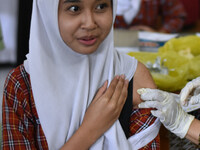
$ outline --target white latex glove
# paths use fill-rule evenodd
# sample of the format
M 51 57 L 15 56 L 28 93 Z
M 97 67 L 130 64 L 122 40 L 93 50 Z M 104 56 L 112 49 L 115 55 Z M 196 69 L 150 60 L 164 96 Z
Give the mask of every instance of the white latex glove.
M 193 105 L 194 104 L 200 103 L 200 77 L 199 77 L 195 79 L 194 79 L 186 84 L 186 86 L 181 90 L 180 97 L 180 101 L 181 105 L 186 106 L 188 105 L 188 103 Z M 193 96 L 189 99 L 189 103 L 188 100 L 189 95 L 193 92 Z
M 151 113 L 156 117 L 160 119 L 160 120 L 167 129 L 181 138 L 184 138 L 187 133 L 188 129 L 189 129 L 190 125 L 194 118 L 194 116 L 187 114 L 182 108 L 176 101 L 173 95 L 167 92 L 162 91 L 157 89 L 147 89 L 142 88 L 144 89 L 139 89 L 138 92 L 141 96 L 141 100 L 142 99 L 146 102 L 139 104 L 139 108 L 155 108 L 158 110 L 152 110 Z

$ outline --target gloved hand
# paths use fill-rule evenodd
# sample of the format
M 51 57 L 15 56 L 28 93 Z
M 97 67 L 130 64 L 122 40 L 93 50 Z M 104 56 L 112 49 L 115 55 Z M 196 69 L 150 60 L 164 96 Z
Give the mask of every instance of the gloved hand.
M 158 110 L 152 110 L 151 113 L 156 117 L 158 117 L 165 127 L 173 133 L 180 137 L 180 138 L 184 138 L 187 133 L 188 130 L 190 125 L 194 118 L 194 116 L 187 114 L 182 108 L 176 101 L 173 95 L 167 92 L 162 91 L 157 89 L 153 89 L 143 88 L 136 91 L 141 95 L 141 99 L 146 101 L 140 104 L 139 103 L 139 108 L 155 108 Z
M 186 86 L 181 90 L 180 97 L 180 101 L 181 105 L 186 106 L 189 104 L 187 103 L 191 104 L 195 104 L 200 103 L 200 77 L 199 77 L 195 79 L 194 79 L 186 84 Z M 188 100 L 189 95 L 193 92 L 193 96 L 189 99 L 189 103 Z

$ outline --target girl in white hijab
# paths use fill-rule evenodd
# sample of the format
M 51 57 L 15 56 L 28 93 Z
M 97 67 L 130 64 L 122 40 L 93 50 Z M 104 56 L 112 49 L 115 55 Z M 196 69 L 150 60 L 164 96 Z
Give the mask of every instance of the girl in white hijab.
M 154 139 L 158 134 L 160 124 L 158 120 L 139 133 L 127 138 L 118 119 L 128 95 L 127 89 L 129 81 L 133 86 L 130 93 L 134 95 L 130 102 L 136 107 L 141 101 L 139 96 L 136 92 L 138 88 L 145 87 L 156 88 L 149 73 L 145 67 L 135 59 L 127 55 L 118 53 L 114 48 L 113 37 L 113 25 L 117 4 L 117 0 L 50 0 L 34 0 L 31 26 L 29 54 L 27 55 L 27 59 L 24 63 L 25 71 L 23 65 L 11 71 L 6 81 L 5 86 L 3 109 L 3 147 L 14 148 L 12 147 L 31 149 L 52 149 L 50 150 L 63 149 L 120 150 L 127 150 L 138 149 L 144 146 Z M 27 90 L 31 97 L 22 99 L 22 94 L 27 97 Z M 30 77 L 31 86 L 25 81 Z M 17 88 L 24 92 L 19 95 Z M 33 122 L 34 130 L 29 129 Z M 20 104 L 22 111 L 18 110 Z M 8 111 L 13 108 L 15 111 Z M 13 125 L 9 129 L 8 125 Z M 35 138 L 31 138 L 32 133 Z M 14 91 L 13 93 L 8 91 Z

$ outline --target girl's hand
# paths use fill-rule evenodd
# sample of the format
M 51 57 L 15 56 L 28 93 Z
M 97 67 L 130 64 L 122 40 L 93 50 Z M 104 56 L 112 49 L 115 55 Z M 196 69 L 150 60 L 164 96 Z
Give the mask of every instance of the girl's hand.
M 88 150 L 92 144 L 94 144 L 102 134 L 108 130 L 118 118 L 120 114 L 126 100 L 128 91 L 128 85 L 129 81 L 125 79 L 124 75 L 120 76 L 116 76 L 112 81 L 109 87 L 107 89 L 108 82 L 106 81 L 103 86 L 99 89 L 96 95 L 86 112 L 82 123 L 80 127 L 79 128 L 69 140 L 65 143 L 61 149 L 63 150 L 68 149 L 73 150 L 77 150 L 81 149 L 84 150 Z
M 109 129 L 118 118 L 125 103 L 127 96 L 128 90 L 128 85 L 129 81 L 125 79 L 125 75 L 120 75 L 122 76 L 116 76 L 112 81 L 109 87 L 107 88 L 108 83 L 106 81 L 103 86 L 99 89 L 95 97 L 90 105 L 87 110 L 82 124 L 81 126 L 87 130 L 88 130 L 88 133 L 92 133 L 93 137 L 95 141 L 105 132 Z

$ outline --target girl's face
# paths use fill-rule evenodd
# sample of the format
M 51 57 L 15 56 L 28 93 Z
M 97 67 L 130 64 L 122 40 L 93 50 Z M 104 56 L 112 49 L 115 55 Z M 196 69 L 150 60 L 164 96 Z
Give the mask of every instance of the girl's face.
M 112 7 L 111 0 L 60 0 L 59 4 L 58 19 L 60 33 L 63 40 L 67 45 L 75 51 L 82 54 L 89 54 L 94 52 L 106 37 L 109 33 L 111 28 L 113 19 L 112 12 Z

